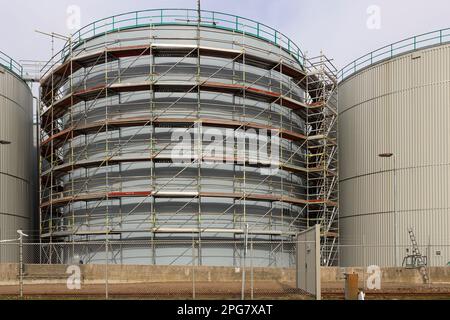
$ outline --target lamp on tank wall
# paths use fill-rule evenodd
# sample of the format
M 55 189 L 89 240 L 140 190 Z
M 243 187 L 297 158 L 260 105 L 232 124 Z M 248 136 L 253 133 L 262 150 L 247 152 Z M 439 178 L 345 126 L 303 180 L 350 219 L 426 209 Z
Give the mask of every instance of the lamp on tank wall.
M 0 145 L 9 145 L 12 143 L 10 141 L 2 140 L 0 140 Z
M 378 157 L 385 158 L 390 158 L 394 156 L 394 154 L 392 153 L 383 153 L 378 155 L 380 156 Z

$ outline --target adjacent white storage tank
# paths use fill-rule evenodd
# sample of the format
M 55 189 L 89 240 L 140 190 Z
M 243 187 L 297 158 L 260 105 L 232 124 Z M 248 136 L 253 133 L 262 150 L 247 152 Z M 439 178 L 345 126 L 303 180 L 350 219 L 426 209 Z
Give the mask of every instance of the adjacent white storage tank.
M 450 45 L 449 29 L 427 35 L 428 43 L 416 37 L 372 53 L 344 69 L 343 80 L 340 84 L 340 194 L 341 262 L 342 266 L 376 265 L 385 266 L 401 266 L 404 258 L 412 253 L 412 243 L 407 229 L 412 228 L 422 255 L 426 255 L 431 265 L 444 267 L 450 260 Z M 383 153 L 392 153 L 392 158 L 379 157 Z M 387 57 L 377 63 L 373 61 Z M 363 64 L 369 64 L 358 71 Z M 430 46 L 434 42 L 438 45 Z
M 0 240 L 17 239 L 17 230 L 21 229 L 28 232 L 32 231 L 33 204 L 35 199 L 33 177 L 36 166 L 36 158 L 33 154 L 33 101 L 31 90 L 22 78 L 22 67 L 12 59 L 0 52 Z M 8 245 L 4 244 L 0 248 L 0 263 L 11 262 L 17 262 L 18 248 L 15 244 Z

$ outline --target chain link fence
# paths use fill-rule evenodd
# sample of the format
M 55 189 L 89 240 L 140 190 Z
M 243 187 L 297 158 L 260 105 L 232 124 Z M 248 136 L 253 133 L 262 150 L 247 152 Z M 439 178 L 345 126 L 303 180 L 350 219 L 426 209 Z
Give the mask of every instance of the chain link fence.
M 153 299 L 181 299 L 262 300 L 266 299 L 301 300 L 315 299 L 310 295 L 297 288 L 296 276 L 298 267 L 296 253 L 297 242 L 281 241 L 209 241 L 195 239 L 179 241 L 109 241 L 78 243 L 23 243 L 19 241 L 0 244 L 0 299 Z M 346 273 L 358 273 L 360 290 L 374 290 L 380 294 L 411 294 L 419 292 L 425 295 L 438 293 L 450 296 L 450 267 L 424 265 L 429 279 L 423 282 L 420 266 L 409 265 L 404 260 L 400 266 L 387 268 L 380 266 L 382 288 L 370 288 L 371 284 L 377 284 L 377 264 L 373 260 L 374 252 L 390 252 L 391 246 L 379 246 L 347 245 L 339 247 L 339 252 L 352 251 L 360 254 L 364 263 L 350 267 L 332 267 L 322 268 L 322 293 L 325 298 L 343 299 Z M 421 248 L 422 252 L 439 253 L 443 246 L 427 246 Z

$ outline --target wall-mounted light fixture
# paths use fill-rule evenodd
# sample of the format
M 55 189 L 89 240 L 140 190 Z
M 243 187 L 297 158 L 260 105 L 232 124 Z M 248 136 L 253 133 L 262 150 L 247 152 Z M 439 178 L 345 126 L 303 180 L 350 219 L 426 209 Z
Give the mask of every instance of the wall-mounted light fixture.
M 12 143 L 10 141 L 2 140 L 0 140 L 0 145 L 9 145 Z

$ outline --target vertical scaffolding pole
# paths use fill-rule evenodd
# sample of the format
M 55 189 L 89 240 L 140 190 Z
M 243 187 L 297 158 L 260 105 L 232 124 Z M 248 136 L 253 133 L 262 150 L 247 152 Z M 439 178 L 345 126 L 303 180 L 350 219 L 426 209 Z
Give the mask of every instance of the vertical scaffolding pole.
M 24 275 L 24 271 L 23 252 L 23 238 L 21 234 L 19 237 L 19 293 L 20 299 L 23 299 Z
M 201 108 L 202 110 L 201 101 L 201 54 L 200 50 L 201 42 L 201 24 L 202 20 L 201 13 L 201 0 L 198 0 L 197 3 L 198 10 L 197 29 L 197 72 L 196 76 L 197 90 L 197 125 L 198 123 L 197 138 L 198 147 L 197 152 L 198 156 L 197 163 L 197 199 L 198 207 L 197 216 L 198 238 L 198 265 L 202 265 L 202 244 L 201 246 L 202 236 L 201 228 L 202 220 L 202 199 L 201 195 L 202 187 L 202 174 L 203 152 L 203 132 L 202 123 L 200 122 L 201 116 Z
M 196 300 L 196 279 L 195 275 L 196 263 L 196 256 L 195 239 L 195 235 L 193 235 L 192 242 L 192 299 L 195 300 Z
M 251 300 L 254 300 L 254 250 L 253 243 L 254 245 L 253 237 L 252 237 L 250 246 L 251 254 Z
M 242 275 L 242 279 L 241 296 L 241 300 L 245 300 L 246 280 L 246 263 L 248 247 L 248 234 L 249 228 L 248 224 L 245 224 L 244 233 L 244 243 L 243 258 Z

